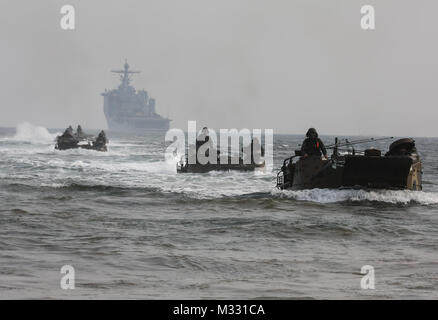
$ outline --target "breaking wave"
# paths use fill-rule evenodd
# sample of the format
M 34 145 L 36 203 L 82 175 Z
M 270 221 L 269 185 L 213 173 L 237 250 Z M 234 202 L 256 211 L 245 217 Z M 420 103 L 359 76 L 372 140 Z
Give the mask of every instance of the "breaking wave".
M 14 141 L 26 142 L 36 144 L 49 144 L 53 143 L 58 133 L 53 134 L 49 132 L 47 128 L 40 126 L 36 126 L 27 122 L 19 124 L 16 128 L 16 132 L 14 136 L 10 139 Z
M 286 190 L 280 191 L 278 190 L 272 191 L 272 194 L 280 198 L 287 198 L 302 201 L 306 201 L 320 203 L 353 202 L 369 201 L 374 202 L 379 202 L 395 204 L 401 204 L 418 203 L 424 205 L 429 205 L 438 204 L 438 193 L 434 192 L 413 191 L 405 190 L 353 190 L 313 189 L 307 190 L 292 191 Z

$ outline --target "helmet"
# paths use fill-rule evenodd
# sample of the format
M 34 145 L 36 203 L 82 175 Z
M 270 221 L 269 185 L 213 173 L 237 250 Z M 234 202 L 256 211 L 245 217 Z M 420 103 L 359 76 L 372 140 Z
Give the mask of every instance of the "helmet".
M 315 128 L 309 128 L 306 134 L 306 137 L 313 138 L 317 138 L 318 136 L 317 132 Z

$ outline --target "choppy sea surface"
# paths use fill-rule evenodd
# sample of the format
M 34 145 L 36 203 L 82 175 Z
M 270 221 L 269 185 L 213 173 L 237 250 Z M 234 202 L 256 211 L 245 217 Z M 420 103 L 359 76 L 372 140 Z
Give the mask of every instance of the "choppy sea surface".
M 109 134 L 109 151 L 105 153 L 86 150 L 54 151 L 54 137 L 61 132 L 24 123 L 14 129 L 0 128 L 0 298 L 73 299 L 131 298 L 158 299 L 298 299 L 302 298 L 329 299 L 403 299 L 438 299 L 438 138 L 416 138 L 417 147 L 422 158 L 424 169 L 423 191 L 310 190 L 302 191 L 280 191 L 275 188 L 276 171 L 284 158 L 291 155 L 303 137 L 291 135 L 274 135 L 274 169 L 254 172 L 213 172 L 205 174 L 176 174 L 176 161 L 164 161 L 165 135 L 154 134 L 141 136 Z M 364 264 L 374 266 L 375 290 L 361 290 L 361 268 Z M 72 265 L 75 271 L 75 290 L 63 290 L 60 286 L 63 265 Z M 370 144 L 385 151 L 390 142 L 383 141 Z M 333 137 L 321 136 L 326 143 L 332 143 Z

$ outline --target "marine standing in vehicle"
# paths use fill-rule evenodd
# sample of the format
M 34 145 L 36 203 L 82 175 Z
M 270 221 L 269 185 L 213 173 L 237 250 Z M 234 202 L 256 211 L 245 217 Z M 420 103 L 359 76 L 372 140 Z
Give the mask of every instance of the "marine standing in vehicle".
M 301 150 L 303 152 L 303 156 L 305 157 L 310 156 L 316 156 L 321 157 L 321 153 L 323 154 L 325 159 L 329 159 L 327 157 L 327 152 L 323 142 L 319 138 L 316 129 L 312 128 L 311 128 L 307 131 L 306 136 L 307 137 L 303 142 Z

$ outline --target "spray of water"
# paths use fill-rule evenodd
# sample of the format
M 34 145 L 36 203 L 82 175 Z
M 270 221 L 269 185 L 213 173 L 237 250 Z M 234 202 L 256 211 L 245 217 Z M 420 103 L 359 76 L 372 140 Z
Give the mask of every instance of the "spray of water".
M 276 190 L 271 193 L 276 196 L 282 198 L 288 198 L 301 201 L 306 201 L 318 203 L 331 203 L 351 201 L 349 202 L 371 201 L 382 202 L 396 204 L 407 204 L 412 202 L 427 205 L 438 204 L 438 193 L 434 192 L 413 191 L 407 190 L 344 190 L 322 189 L 309 189 L 311 190 L 287 191 L 282 191 Z
M 14 141 L 26 142 L 36 144 L 53 144 L 54 140 L 59 133 L 55 133 L 53 134 L 48 131 L 47 128 L 40 126 L 36 126 L 27 122 L 19 124 L 16 128 L 16 132 L 12 139 Z

